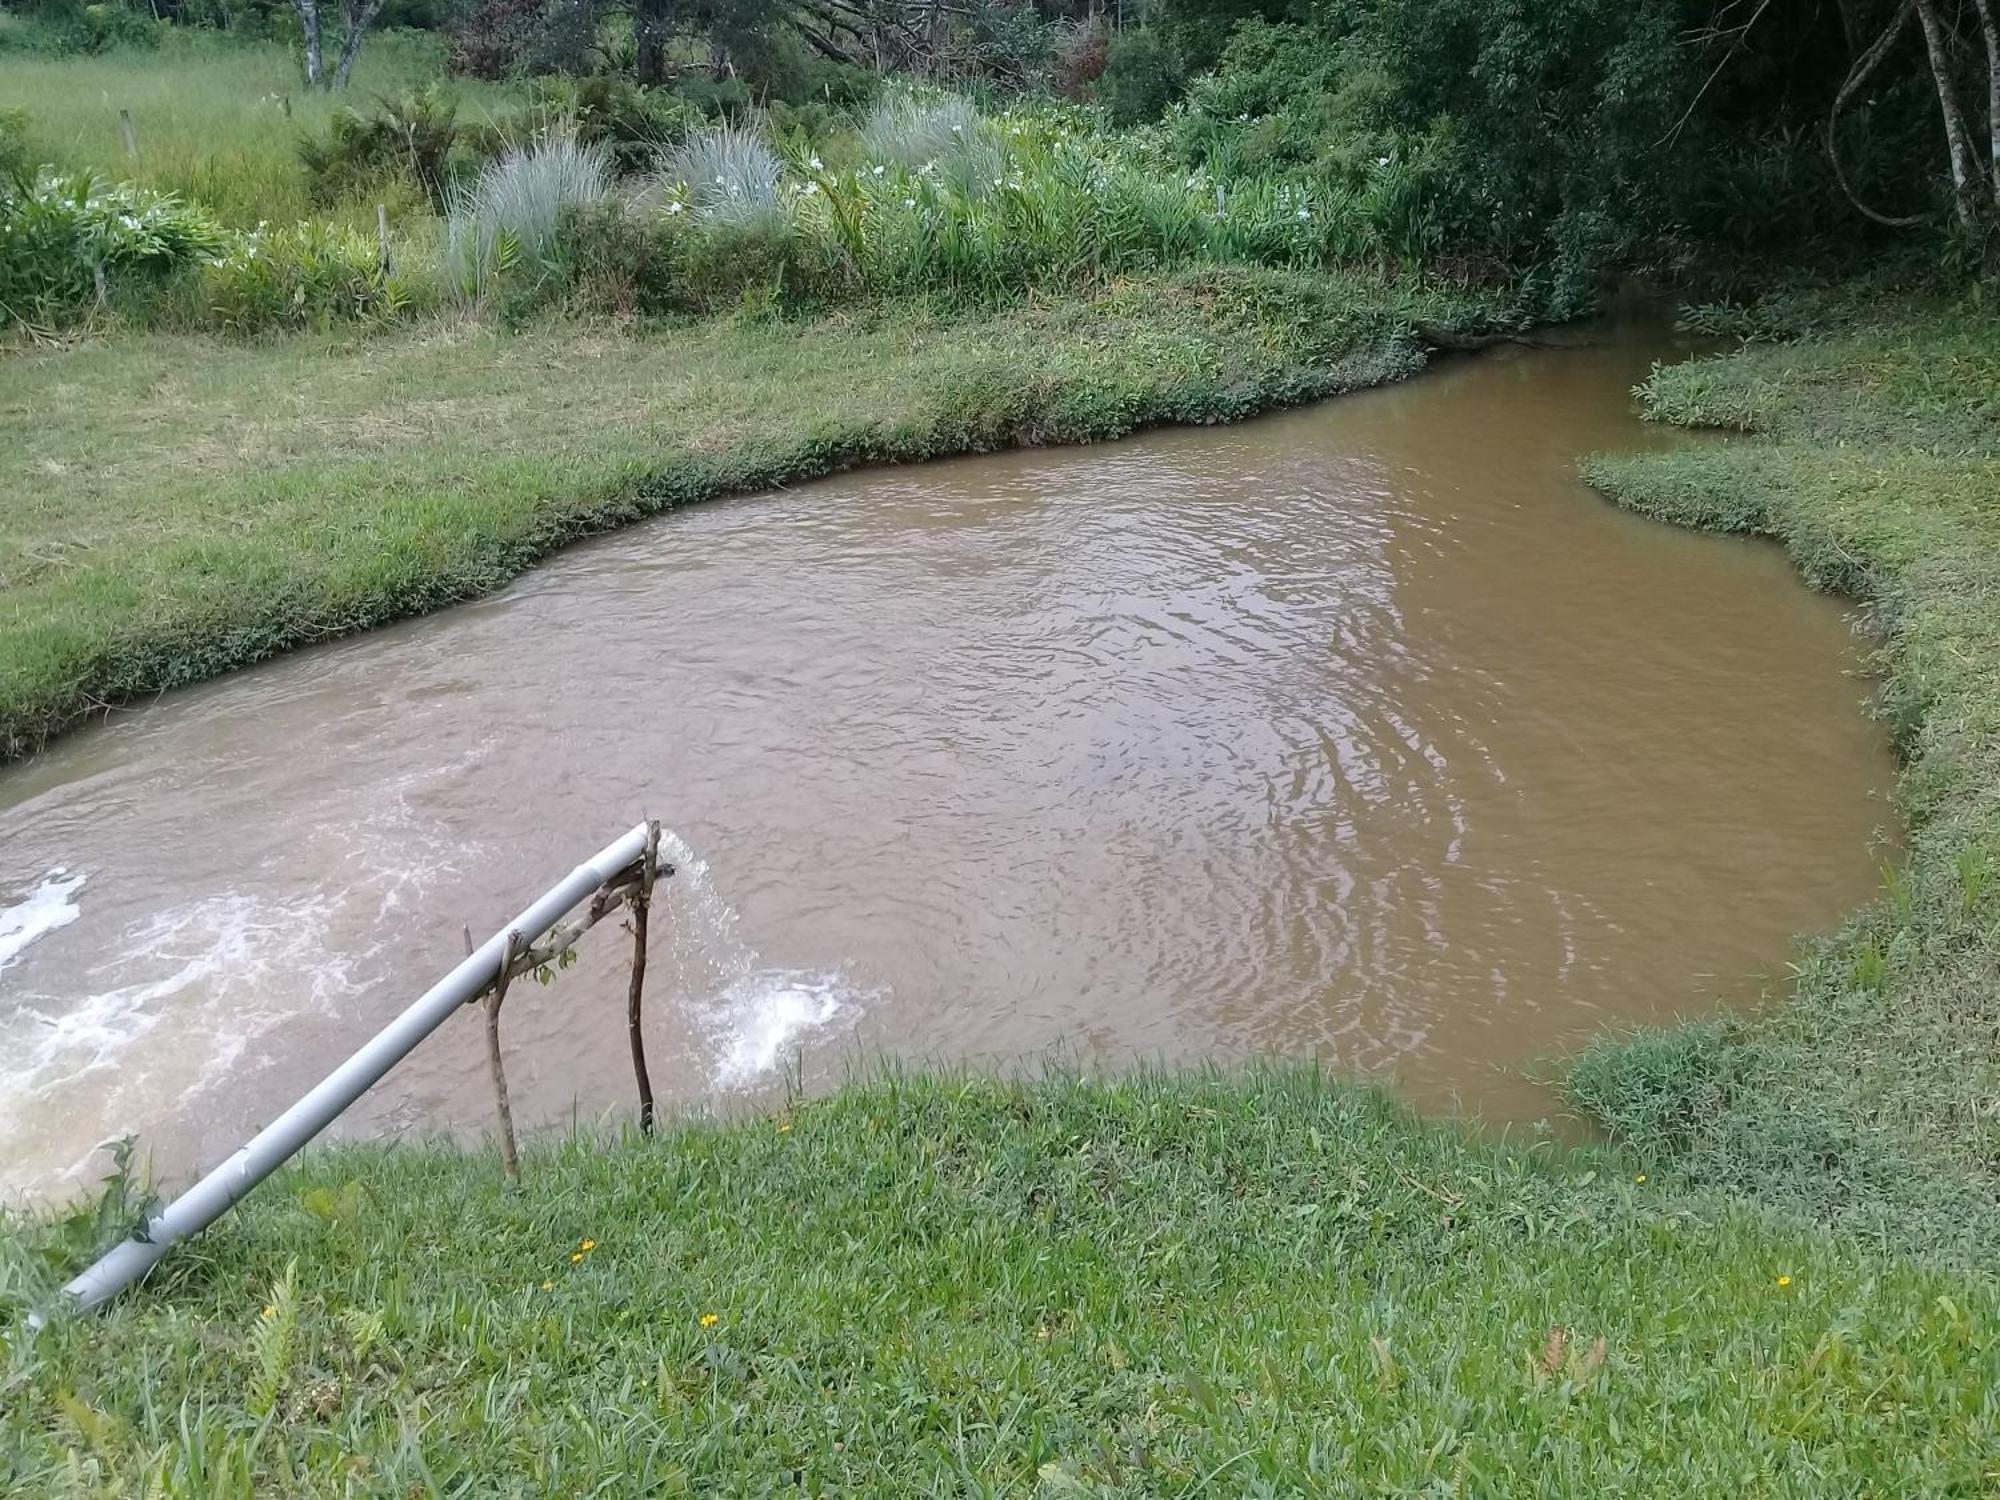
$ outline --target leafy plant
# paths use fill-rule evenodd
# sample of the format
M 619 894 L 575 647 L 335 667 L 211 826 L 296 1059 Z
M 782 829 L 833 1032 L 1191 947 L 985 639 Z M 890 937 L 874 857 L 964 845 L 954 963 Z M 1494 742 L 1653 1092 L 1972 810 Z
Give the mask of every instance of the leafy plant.
M 386 179 L 404 178 L 417 186 L 435 209 L 446 208 L 451 181 L 453 154 L 468 134 L 458 125 L 456 97 L 442 85 L 434 84 L 397 98 L 379 98 L 372 114 L 345 107 L 333 114 L 323 135 L 301 137 L 298 147 L 312 202 L 323 209 L 349 198 L 376 192 Z
M 203 264 L 197 284 L 200 303 L 194 319 L 239 334 L 278 328 L 326 328 L 336 323 L 357 320 L 393 321 L 421 307 L 428 300 L 429 286 L 422 278 L 395 275 L 381 265 L 379 246 L 372 235 L 326 223 L 306 221 L 284 230 L 251 232 L 240 237 L 224 253 Z
M 226 235 L 204 212 L 173 197 L 126 185 L 110 185 L 88 172 L 64 177 L 46 169 L 37 177 L 16 176 L 0 189 L 0 312 L 11 322 L 39 325 L 59 322 L 107 299 L 117 284 L 130 280 L 157 281 L 223 249 Z

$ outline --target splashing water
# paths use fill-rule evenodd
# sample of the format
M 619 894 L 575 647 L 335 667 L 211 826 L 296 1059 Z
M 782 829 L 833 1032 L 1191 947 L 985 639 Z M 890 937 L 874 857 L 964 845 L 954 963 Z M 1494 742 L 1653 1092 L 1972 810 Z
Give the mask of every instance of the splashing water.
M 672 953 L 681 968 L 680 983 L 690 996 L 686 1006 L 711 1054 L 709 1070 L 712 1085 L 723 1090 L 744 1090 L 782 1063 L 787 1048 L 811 1032 L 860 1017 L 868 997 L 837 971 L 767 967 L 737 933 L 737 913 L 717 889 L 708 865 L 679 834 L 663 830 L 660 848 L 676 869 L 671 898 L 658 907 L 669 923 Z
M 31 943 L 75 920 L 81 913 L 81 905 L 70 898 L 85 885 L 86 877 L 81 873 L 71 874 L 62 867 L 56 867 L 18 904 L 0 908 L 0 972 L 4 972 Z

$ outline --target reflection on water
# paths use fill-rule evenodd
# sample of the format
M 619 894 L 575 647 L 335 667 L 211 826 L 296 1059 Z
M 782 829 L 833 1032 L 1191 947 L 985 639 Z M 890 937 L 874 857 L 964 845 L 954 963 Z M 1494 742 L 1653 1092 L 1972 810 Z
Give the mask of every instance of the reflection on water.
M 1609 509 L 1572 477 L 1578 453 L 1660 440 L 1631 418 L 1626 390 L 1660 346 L 1632 340 L 1460 362 L 1414 383 L 1244 425 L 873 473 L 689 511 L 574 550 L 498 597 L 177 694 L 0 776 L 0 1186 L 47 1190 L 108 1137 L 139 1126 L 170 1173 L 227 1150 L 458 958 L 461 923 L 483 933 L 581 856 L 645 813 L 677 830 L 689 870 L 665 888 L 652 998 L 656 1084 L 685 1102 L 763 1086 L 796 1061 L 810 1082 L 866 1052 L 1007 1062 L 1058 1047 L 1103 1060 L 1301 1054 L 1400 1079 L 1418 1100 L 1519 1120 L 1551 1108 L 1518 1071 L 1607 1025 L 1753 997 L 1799 930 L 1828 925 L 1872 888 L 1892 768 L 1845 612 L 1797 584 L 1773 547 L 1683 534 Z M 619 942 L 606 940 L 554 986 L 508 1005 L 516 1111 L 545 1120 L 592 1115 L 627 1098 Z M 372 1132 L 487 1119 L 483 1053 L 471 1024 L 435 1038 L 348 1126 Z

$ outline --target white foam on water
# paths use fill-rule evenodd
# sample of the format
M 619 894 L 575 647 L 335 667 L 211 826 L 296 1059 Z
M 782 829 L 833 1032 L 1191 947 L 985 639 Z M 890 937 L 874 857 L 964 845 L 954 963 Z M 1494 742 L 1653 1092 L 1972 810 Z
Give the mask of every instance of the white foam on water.
M 33 1193 L 65 1192 L 92 1174 L 95 1145 L 72 1157 L 79 1144 L 157 1126 L 207 1092 L 239 1086 L 243 1067 L 271 1049 L 270 1038 L 302 1015 L 331 1015 L 370 983 L 424 890 L 452 871 L 460 851 L 443 832 L 411 812 L 400 782 L 390 803 L 355 821 L 314 830 L 327 868 L 366 872 L 352 883 L 284 897 L 226 889 L 127 921 L 99 941 L 104 957 L 57 990 L 26 987 L 37 978 L 31 957 L 0 1018 L 0 1159 L 11 1189 Z M 0 942 L 24 933 L 3 955 L 16 954 L 38 935 L 75 919 L 79 908 L 69 898 L 84 880 L 58 870 L 24 906 L 0 910 Z M 87 1099 L 62 1092 L 88 1073 Z M 39 914 L 35 926 L 16 915 L 31 908 Z M 57 1117 L 69 1117 L 69 1129 L 53 1130 Z
M 86 877 L 83 873 L 70 874 L 62 867 L 56 867 L 22 901 L 14 905 L 0 908 L 0 972 L 4 972 L 27 947 L 38 939 L 74 921 L 81 914 L 81 905 L 71 898 L 85 885 Z
M 718 1051 L 712 1079 L 722 1089 L 743 1089 L 778 1066 L 792 1041 L 860 1010 L 853 992 L 838 974 L 805 971 L 755 970 L 708 1002 L 706 1008 Z
M 683 982 L 698 988 L 688 1007 L 709 1040 L 711 1085 L 727 1091 L 751 1087 L 782 1063 L 789 1048 L 808 1034 L 859 1017 L 871 996 L 853 986 L 840 972 L 767 967 L 737 933 L 737 914 L 716 888 L 708 864 L 679 835 L 663 830 L 660 846 L 677 870 L 661 908 L 674 928 L 672 950 L 684 971 Z

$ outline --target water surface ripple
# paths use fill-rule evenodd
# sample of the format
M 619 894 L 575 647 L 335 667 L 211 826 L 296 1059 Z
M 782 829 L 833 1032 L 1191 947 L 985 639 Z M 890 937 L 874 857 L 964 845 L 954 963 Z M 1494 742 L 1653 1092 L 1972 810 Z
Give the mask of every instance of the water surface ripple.
M 494 598 L 234 675 L 74 736 L 0 784 L 0 1187 L 41 1192 L 73 1182 L 97 1142 L 140 1128 L 169 1173 L 212 1159 L 281 1107 L 459 956 L 461 923 L 483 934 L 576 859 L 648 812 L 674 829 L 690 868 L 669 890 L 654 993 L 656 1080 L 681 1101 L 767 1086 L 792 1064 L 819 1078 L 866 1051 L 1008 1063 L 1056 1047 L 1104 1060 L 1303 1054 L 1399 1079 L 1418 1099 L 1516 1120 L 1551 1109 L 1519 1070 L 1602 1028 L 1754 997 L 1798 932 L 1832 923 L 1873 888 L 1892 769 L 1847 613 L 1800 586 L 1775 547 L 1685 534 L 1614 511 L 1574 479 L 1578 454 L 1663 440 L 1633 420 L 1628 395 L 1658 337 L 1458 362 L 1410 384 L 1240 426 L 864 474 L 688 511 L 573 550 Z M 628 1094 L 615 938 L 601 938 L 580 968 L 507 1007 L 516 1109 L 539 1120 L 594 1114 Z M 426 1046 L 348 1127 L 374 1131 L 487 1120 L 483 1054 L 470 1018 Z

